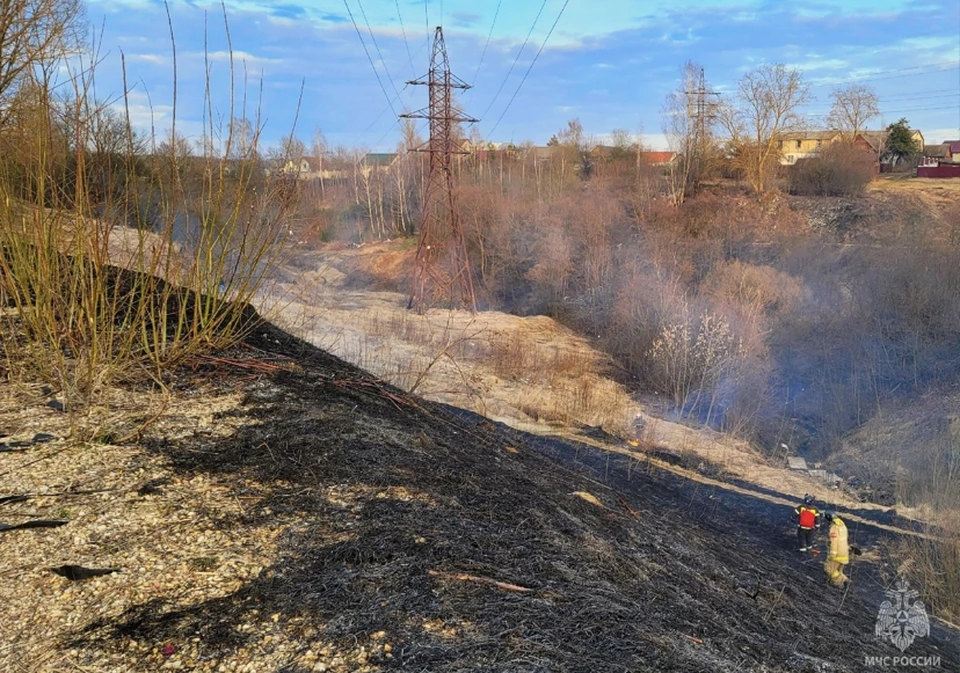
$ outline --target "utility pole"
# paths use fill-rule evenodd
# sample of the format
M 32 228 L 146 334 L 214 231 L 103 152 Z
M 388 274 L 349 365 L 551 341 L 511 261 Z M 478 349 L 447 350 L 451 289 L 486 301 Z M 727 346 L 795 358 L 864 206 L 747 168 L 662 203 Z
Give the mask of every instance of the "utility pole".
M 476 313 L 476 297 L 456 195 L 451 157 L 455 154 L 466 154 L 461 148 L 455 147 L 452 129 L 455 123 L 470 123 L 478 121 L 462 113 L 453 106 L 453 90 L 472 88 L 467 83 L 451 74 L 441 26 L 435 29 L 429 74 L 406 84 L 428 86 L 429 108 L 413 113 L 399 115 L 403 118 L 427 119 L 431 128 L 427 147 L 414 150 L 429 153 L 429 169 L 424 196 L 416 256 L 413 287 L 408 306 L 420 312 L 439 302 L 468 307 Z
M 697 183 L 704 173 L 707 150 L 708 130 L 708 121 L 716 118 L 716 110 L 717 104 L 713 98 L 720 94 L 706 88 L 705 71 L 701 66 L 694 82 L 688 79 L 686 93 L 687 99 L 687 116 L 693 119 L 694 129 L 694 146 L 697 165 L 695 172 Z

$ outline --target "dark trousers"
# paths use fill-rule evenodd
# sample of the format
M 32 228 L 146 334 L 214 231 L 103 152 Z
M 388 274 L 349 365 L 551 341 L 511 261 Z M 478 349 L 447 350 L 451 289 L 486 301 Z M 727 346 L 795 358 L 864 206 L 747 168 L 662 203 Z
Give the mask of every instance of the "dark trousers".
M 799 547 L 802 548 L 809 548 L 813 546 L 813 529 L 798 527 L 797 532 Z

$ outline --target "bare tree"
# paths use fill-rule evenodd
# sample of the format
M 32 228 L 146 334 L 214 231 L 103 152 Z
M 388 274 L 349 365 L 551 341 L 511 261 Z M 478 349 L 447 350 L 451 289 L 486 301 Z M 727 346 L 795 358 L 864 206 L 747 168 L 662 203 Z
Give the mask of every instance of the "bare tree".
M 173 155 L 177 158 L 190 156 L 192 153 L 192 146 L 190 141 L 185 137 L 179 134 L 175 135 L 168 128 L 166 137 L 157 145 L 156 154 L 168 156 Z
M 634 140 L 631 133 L 627 129 L 619 128 L 614 128 L 610 134 L 610 139 L 612 146 L 616 149 L 627 153 L 634 145 Z
M 323 163 L 324 158 L 328 151 L 328 146 L 327 141 L 321 129 L 319 127 L 314 130 L 311 148 L 312 155 L 316 159 L 319 173 L 319 177 L 321 189 L 321 198 L 326 199 Z
M 548 143 L 558 147 L 560 167 L 560 183 L 564 182 L 567 172 L 568 165 L 573 165 L 577 171 L 581 179 L 589 179 L 593 169 L 589 152 L 593 145 L 593 140 L 586 135 L 579 119 L 575 118 L 567 122 L 567 128 L 563 129 L 553 136 Z
M 717 154 L 714 128 L 716 124 L 716 104 L 710 101 L 699 108 L 692 104 L 691 97 L 701 85 L 702 68 L 689 60 L 683 67 L 681 81 L 677 89 L 667 95 L 662 112 L 662 124 L 670 149 L 676 153 L 676 159 L 670 163 L 668 176 L 671 199 L 675 205 L 681 205 L 686 197 L 697 192 L 710 169 L 710 165 Z M 707 85 L 702 82 L 704 91 Z
M 0 126 L 4 125 L 12 112 L 14 99 L 21 86 L 39 70 L 49 70 L 49 66 L 77 50 L 81 40 L 82 24 L 82 8 L 80 0 L 3 0 L 0 4 Z
M 738 84 L 736 105 L 727 104 L 718 108 L 720 122 L 730 135 L 731 148 L 748 181 L 757 193 L 764 193 L 769 187 L 768 177 L 779 158 L 779 141 L 782 133 L 802 129 L 805 120 L 798 110 L 810 100 L 809 86 L 803 81 L 800 71 L 794 68 L 789 69 L 783 64 L 767 65 L 759 67 L 745 74 Z
M 281 139 L 279 146 L 270 150 L 268 156 L 280 171 L 299 175 L 301 168 L 301 161 L 307 154 L 307 149 L 305 143 L 301 140 L 291 135 Z
M 863 130 L 867 122 L 880 114 L 878 103 L 878 97 L 871 87 L 861 84 L 852 84 L 845 87 L 837 88 L 831 94 L 833 104 L 827 119 L 830 128 L 840 131 L 842 135 L 850 139 L 855 138 L 858 133 Z
M 229 158 L 234 159 L 241 159 L 254 158 L 249 155 L 255 152 L 258 140 L 259 132 L 250 120 L 245 117 L 233 117 L 230 122 L 230 126 L 228 138 L 229 143 Z

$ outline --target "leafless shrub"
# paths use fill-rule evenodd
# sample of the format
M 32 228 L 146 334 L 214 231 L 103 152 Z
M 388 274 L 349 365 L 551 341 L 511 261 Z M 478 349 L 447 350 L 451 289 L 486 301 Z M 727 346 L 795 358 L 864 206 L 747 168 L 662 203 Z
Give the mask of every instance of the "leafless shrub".
M 853 197 L 862 195 L 876 172 L 875 160 L 872 153 L 863 151 L 851 143 L 835 142 L 824 149 L 815 157 L 799 160 L 791 170 L 789 180 L 791 193 L 800 195 L 823 196 L 844 196 Z
M 10 371 L 26 378 L 41 378 L 61 391 L 72 410 L 94 399 L 113 382 L 148 376 L 162 386 L 165 372 L 189 356 L 236 342 L 252 324 L 248 303 L 264 285 L 279 260 L 291 197 L 286 183 L 261 181 L 255 135 L 242 157 L 230 152 L 234 137 L 209 122 L 200 156 L 185 156 L 174 127 L 163 153 L 148 153 L 127 119 L 111 112 L 92 95 L 95 66 L 80 70 L 69 82 L 73 89 L 67 104 L 53 98 L 51 81 L 21 81 L 9 128 L 0 126 L 0 145 L 20 144 L 20 151 L 6 155 L 0 165 L 0 290 L 14 310 L 4 313 L 1 350 Z M 48 29 L 64 33 L 57 13 Z M 14 3 L 27 13 L 33 3 Z
M 756 265 L 734 260 L 716 265 L 703 280 L 700 286 L 701 292 L 737 306 L 747 314 L 753 316 L 759 316 L 788 313 L 795 309 L 803 293 L 802 281 L 767 265 Z
M 675 407 L 682 411 L 688 402 L 699 403 L 719 387 L 725 376 L 735 375 L 737 364 L 745 355 L 742 340 L 736 335 L 725 317 L 711 312 L 696 313 L 685 307 L 685 311 L 674 320 L 663 325 L 648 354 L 652 376 L 659 388 L 671 396 Z M 709 422 L 713 406 L 712 401 L 707 403 L 706 418 Z

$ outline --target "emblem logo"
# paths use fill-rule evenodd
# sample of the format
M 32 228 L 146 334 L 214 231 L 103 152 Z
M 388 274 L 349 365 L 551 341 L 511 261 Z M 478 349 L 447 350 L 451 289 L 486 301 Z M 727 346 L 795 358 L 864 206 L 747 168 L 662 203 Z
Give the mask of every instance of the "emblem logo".
M 906 580 L 898 580 L 896 589 L 887 590 L 885 594 L 890 599 L 883 602 L 880 608 L 875 629 L 876 636 L 883 640 L 888 640 L 902 652 L 908 648 L 916 638 L 928 636 L 930 631 L 929 621 L 923 602 L 918 600 L 919 592 L 910 589 Z

